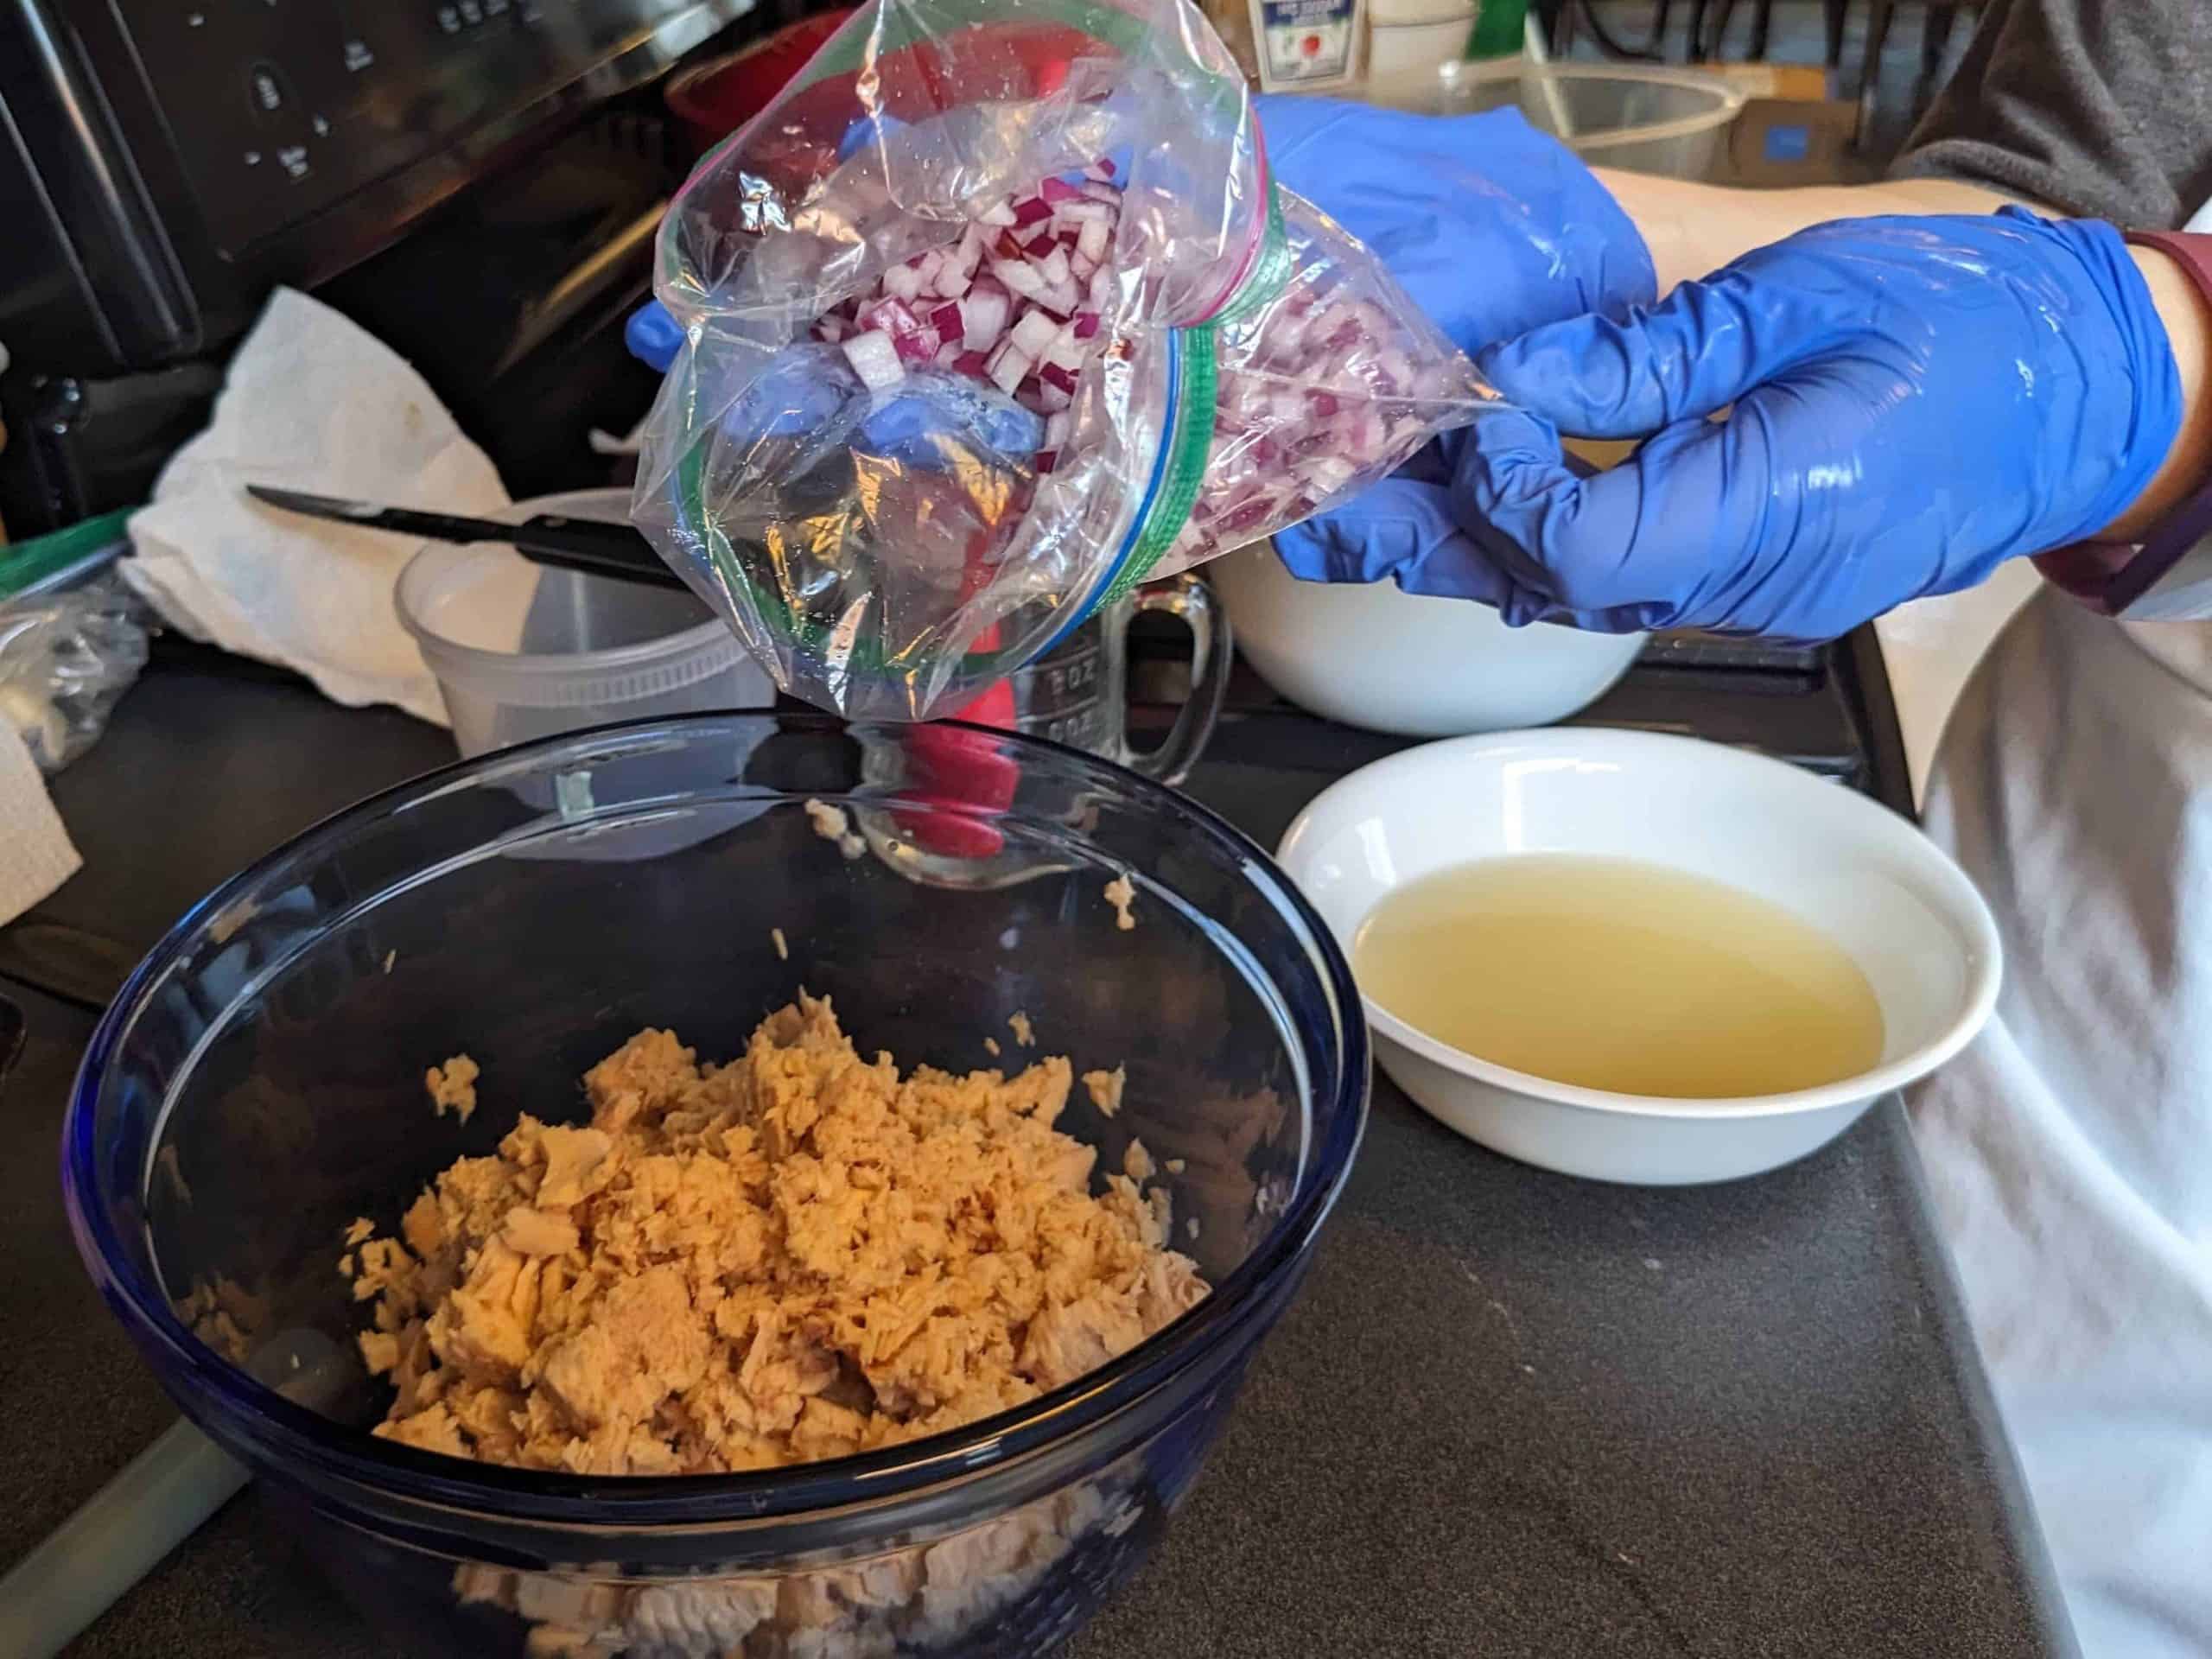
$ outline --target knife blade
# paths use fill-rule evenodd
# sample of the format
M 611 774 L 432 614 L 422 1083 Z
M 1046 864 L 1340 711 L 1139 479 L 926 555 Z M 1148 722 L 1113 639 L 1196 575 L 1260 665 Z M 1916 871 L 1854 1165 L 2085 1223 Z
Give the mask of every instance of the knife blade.
M 251 483 L 245 489 L 255 499 L 279 509 L 331 521 L 452 543 L 505 543 L 533 562 L 582 573 L 668 588 L 684 588 L 683 582 L 632 525 L 542 513 L 518 524 L 375 504 Z

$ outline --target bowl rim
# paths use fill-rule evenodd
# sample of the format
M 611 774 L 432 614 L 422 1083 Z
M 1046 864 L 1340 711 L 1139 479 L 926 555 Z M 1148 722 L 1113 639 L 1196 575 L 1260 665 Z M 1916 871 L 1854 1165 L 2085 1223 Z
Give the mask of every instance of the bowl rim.
M 758 709 L 634 720 L 558 734 L 435 768 L 331 813 L 227 878 L 187 910 L 137 965 L 99 1019 L 72 1084 L 60 1145 L 64 1205 L 80 1257 L 109 1307 L 141 1344 L 155 1344 L 199 1391 L 216 1401 L 201 1426 L 251 1416 L 261 1440 L 252 1461 L 288 1475 L 308 1471 L 362 1490 L 546 1526 L 592 1527 L 804 1521 L 824 1513 L 916 1497 L 1064 1446 L 1160 1393 L 1265 1309 L 1295 1276 L 1347 1181 L 1365 1128 L 1370 1097 L 1368 1033 L 1348 959 L 1328 925 L 1262 847 L 1209 808 L 1115 762 L 1050 740 L 963 722 L 944 721 L 1059 764 L 1074 761 L 1211 842 L 1304 931 L 1341 1034 L 1332 1128 L 1306 1154 L 1305 1179 L 1264 1236 L 1205 1300 L 1123 1355 L 1027 1404 L 938 1434 L 855 1456 L 718 1476 L 575 1476 L 462 1460 L 385 1440 L 287 1399 L 188 1332 L 160 1287 L 137 1271 L 110 1217 L 92 1126 L 103 1079 L 149 988 L 245 893 L 292 860 L 372 819 L 563 750 L 582 757 L 656 739 L 704 740 L 741 723 L 836 735 L 899 728 L 817 713 Z M 1306 1106 L 1316 1109 L 1325 1082 L 1309 1075 Z M 150 1148 L 131 1178 L 143 1187 L 153 1171 Z M 185 1390 L 166 1376 L 163 1386 L 184 1404 Z
M 1732 1098 L 1688 1099 L 1617 1092 L 1552 1080 L 1481 1058 L 1426 1033 L 1362 992 L 1362 1004 L 1376 1034 L 1457 1075 L 1544 1103 L 1605 1114 L 1686 1120 L 1738 1119 L 1817 1112 L 1862 1103 L 1904 1087 L 1950 1060 L 1977 1036 L 1994 1009 L 2002 980 L 2002 945 L 1994 917 L 1973 882 L 1949 856 L 1911 822 L 1857 791 L 1837 786 L 1780 760 L 1736 747 L 1678 734 L 1590 725 L 1482 734 L 1417 745 L 1348 774 L 1310 801 L 1277 843 L 1276 859 L 1294 884 L 1300 880 L 1300 844 L 1322 815 L 1389 782 L 1389 775 L 1465 757 L 1478 763 L 1541 741 L 1556 755 L 1570 750 L 1586 760 L 1657 753 L 1698 756 L 1697 764 L 1789 780 L 1783 787 L 1821 790 L 1866 827 L 1866 838 L 1900 850 L 1927 874 L 1949 906 L 1947 918 L 1971 938 L 1965 958 L 1967 988 L 1955 1017 L 1941 1032 L 1891 1060 L 1827 1084 L 1794 1090 Z M 1449 748 L 1449 758 L 1430 753 Z

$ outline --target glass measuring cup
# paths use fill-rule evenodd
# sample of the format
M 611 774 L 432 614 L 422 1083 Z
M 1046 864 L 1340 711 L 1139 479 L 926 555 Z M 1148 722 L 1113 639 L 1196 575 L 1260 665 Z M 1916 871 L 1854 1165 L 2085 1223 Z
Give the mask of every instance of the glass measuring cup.
M 1187 573 L 1134 592 L 1090 616 L 1052 651 L 991 686 L 957 713 L 959 721 L 1056 741 L 1122 765 L 1171 787 L 1188 775 L 1216 725 L 1235 655 L 1228 620 L 1204 580 Z M 1010 851 L 988 820 L 1014 797 L 1020 772 L 1001 748 L 982 732 L 940 723 L 920 728 L 901 759 L 905 775 L 871 781 L 899 784 L 918 801 L 964 810 L 917 815 L 869 808 L 855 813 L 855 826 L 874 855 L 918 881 L 963 887 L 997 887 L 1049 872 L 1034 850 Z M 1165 741 L 1149 752 L 1133 748 L 1128 736 L 1128 634 L 1137 615 L 1147 612 L 1178 616 L 1192 633 L 1191 691 Z
M 1205 582 L 1187 574 L 1135 592 L 1087 618 L 1060 645 L 989 689 L 957 717 L 1061 742 L 1123 765 L 1154 780 L 1173 786 L 1185 778 L 1204 748 L 1217 718 L 1233 658 L 1226 617 Z M 1183 621 L 1193 638 L 1190 695 L 1166 739 L 1152 751 L 1137 751 L 1128 742 L 1128 632 L 1137 615 L 1147 613 L 1172 615 Z

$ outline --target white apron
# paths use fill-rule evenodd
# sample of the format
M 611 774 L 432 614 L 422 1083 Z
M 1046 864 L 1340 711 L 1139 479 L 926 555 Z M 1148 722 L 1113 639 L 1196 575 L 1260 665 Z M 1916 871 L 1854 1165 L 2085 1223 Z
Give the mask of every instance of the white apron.
M 1975 1047 L 1925 1086 L 1913 1107 L 1918 1142 L 1971 1317 L 2088 1659 L 2204 1659 L 2212 1654 L 2212 623 L 2120 623 L 2091 614 L 2053 590 L 2035 596 L 2003 632 L 1961 696 L 1933 764 L 1925 818 L 1987 896 L 2004 935 L 2006 979 L 1996 1020 Z

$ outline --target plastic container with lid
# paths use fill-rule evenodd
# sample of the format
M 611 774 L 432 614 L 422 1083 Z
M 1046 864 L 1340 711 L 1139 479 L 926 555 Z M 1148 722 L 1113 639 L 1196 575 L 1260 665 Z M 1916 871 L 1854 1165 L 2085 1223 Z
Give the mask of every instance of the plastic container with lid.
M 398 614 L 436 677 L 462 758 L 536 739 L 626 719 L 768 705 L 773 689 L 728 628 L 689 593 L 540 566 L 499 543 L 426 543 L 402 573 L 395 597 Z M 591 489 L 517 503 L 500 517 L 518 522 L 543 512 L 620 523 L 626 517 L 627 492 Z

